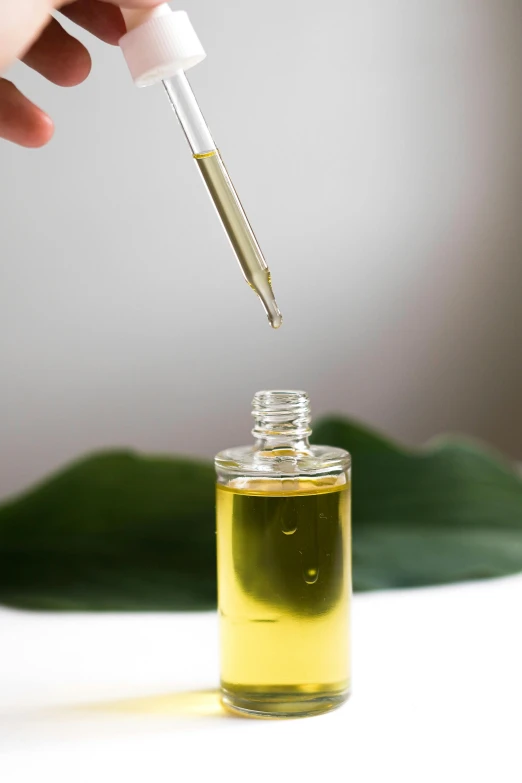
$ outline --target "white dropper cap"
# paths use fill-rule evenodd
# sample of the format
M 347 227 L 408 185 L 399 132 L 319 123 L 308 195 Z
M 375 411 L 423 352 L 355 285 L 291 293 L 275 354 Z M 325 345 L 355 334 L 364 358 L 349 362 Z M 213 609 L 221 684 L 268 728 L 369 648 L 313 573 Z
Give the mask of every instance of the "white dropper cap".
M 119 44 L 135 83 L 139 87 L 150 85 L 168 78 L 181 71 L 185 71 L 201 62 L 207 56 L 185 11 L 173 11 L 166 2 L 154 8 L 141 10 L 131 9 L 121 9 L 128 32 L 120 39 Z

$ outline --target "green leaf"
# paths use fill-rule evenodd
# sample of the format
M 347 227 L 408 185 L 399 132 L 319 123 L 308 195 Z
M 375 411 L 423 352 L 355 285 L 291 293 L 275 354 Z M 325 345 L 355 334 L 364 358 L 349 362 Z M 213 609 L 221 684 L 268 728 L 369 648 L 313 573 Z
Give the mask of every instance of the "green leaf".
M 212 465 L 185 459 L 140 456 L 129 452 L 106 452 L 81 460 L 23 496 L 0 507 L 0 603 L 34 609 L 77 610 L 193 610 L 215 607 L 214 471 Z M 436 584 L 509 574 L 522 570 L 522 480 L 508 463 L 488 449 L 463 439 L 439 439 L 420 451 L 409 451 L 346 419 L 330 418 L 315 426 L 314 441 L 345 447 L 352 453 L 354 465 L 354 585 L 357 590 Z
M 420 451 L 406 451 L 344 419 L 329 418 L 314 430 L 314 440 L 350 450 L 353 457 L 353 557 L 355 590 L 366 590 L 441 584 L 511 574 L 522 570 L 522 480 L 513 467 L 495 453 L 476 443 L 460 438 L 439 438 Z
M 193 461 L 159 457 L 145 457 L 125 452 L 115 452 L 96 455 L 78 462 L 25 496 L 0 508 L 0 601 L 11 606 L 59 610 L 192 610 L 213 608 L 216 602 L 214 498 L 215 486 L 213 466 Z

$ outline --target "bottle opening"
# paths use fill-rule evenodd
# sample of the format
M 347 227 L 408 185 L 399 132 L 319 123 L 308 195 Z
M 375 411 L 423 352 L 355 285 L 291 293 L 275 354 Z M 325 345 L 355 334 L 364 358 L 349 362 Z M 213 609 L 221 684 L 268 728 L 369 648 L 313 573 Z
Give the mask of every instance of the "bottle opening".
M 255 425 L 252 431 L 254 437 L 261 439 L 286 437 L 296 439 L 308 438 L 311 433 L 311 413 L 310 400 L 307 393 L 303 391 L 285 390 L 257 391 L 252 404 L 252 414 L 255 420 Z

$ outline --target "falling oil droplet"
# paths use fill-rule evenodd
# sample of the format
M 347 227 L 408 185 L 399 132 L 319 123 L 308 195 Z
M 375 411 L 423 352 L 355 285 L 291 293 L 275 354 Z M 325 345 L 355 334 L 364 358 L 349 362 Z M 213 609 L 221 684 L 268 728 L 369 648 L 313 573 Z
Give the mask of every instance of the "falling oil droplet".
M 319 575 L 319 570 L 315 568 L 308 568 L 304 573 L 304 578 L 306 583 L 310 585 L 314 584 L 317 582 Z
M 297 530 L 297 526 L 294 526 L 290 528 L 284 527 L 282 528 L 282 532 L 286 535 L 290 535 L 294 534 Z

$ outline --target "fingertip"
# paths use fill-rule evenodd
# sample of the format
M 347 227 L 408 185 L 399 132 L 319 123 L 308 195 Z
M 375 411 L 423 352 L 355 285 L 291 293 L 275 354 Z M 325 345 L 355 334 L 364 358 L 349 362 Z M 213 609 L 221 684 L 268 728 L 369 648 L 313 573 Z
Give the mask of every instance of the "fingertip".
M 67 63 L 62 70 L 54 73 L 51 80 L 59 86 L 66 87 L 73 87 L 79 85 L 89 76 L 92 66 L 92 61 L 89 52 L 84 47 L 80 48 L 78 47 L 74 53 L 69 55 Z
M 0 136 L 6 140 L 24 147 L 33 148 L 41 147 L 49 142 L 54 132 L 54 124 L 49 116 L 25 97 L 12 83 L 4 79 L 0 79 Z
M 33 148 L 39 148 L 45 146 L 51 139 L 53 137 L 55 128 L 54 123 L 50 117 L 41 111 L 40 116 L 36 122 L 34 127 L 31 132 L 30 143 L 26 144 L 25 146 Z
M 39 37 L 25 54 L 23 58 L 24 63 L 44 76 L 58 86 L 67 87 L 75 86 L 85 80 L 91 71 L 91 60 L 89 52 L 82 43 L 67 33 L 56 19 L 52 18 Z
M 21 146 L 34 149 L 44 147 L 51 139 L 54 134 L 54 123 L 50 117 L 40 110 L 36 110 L 31 118 L 23 126 L 19 125 L 9 140 L 13 141 Z

